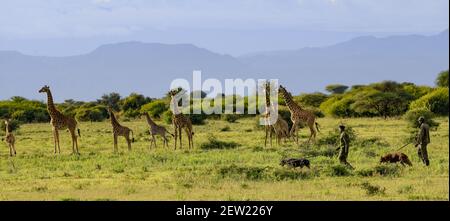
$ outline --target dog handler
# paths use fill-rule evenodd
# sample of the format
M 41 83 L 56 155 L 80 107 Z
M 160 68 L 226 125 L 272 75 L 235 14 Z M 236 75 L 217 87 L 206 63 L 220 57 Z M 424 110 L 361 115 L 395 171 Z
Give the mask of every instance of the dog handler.
M 418 146 L 418 155 L 419 157 L 426 166 L 429 166 L 429 162 L 427 150 L 427 146 L 430 142 L 429 125 L 425 122 L 425 118 L 422 116 L 418 119 L 419 125 L 420 123 L 420 128 L 419 132 L 416 137 L 416 142 L 415 147 L 417 148 Z
M 340 163 L 350 167 L 351 168 L 353 168 L 350 163 L 347 162 L 347 159 L 349 151 L 349 147 L 350 139 L 348 135 L 345 130 L 345 126 L 342 124 L 340 125 L 339 126 L 340 132 L 340 136 L 339 141 L 340 139 L 340 144 L 338 148 L 336 149 L 338 150 L 340 149 L 339 155 L 339 159 Z

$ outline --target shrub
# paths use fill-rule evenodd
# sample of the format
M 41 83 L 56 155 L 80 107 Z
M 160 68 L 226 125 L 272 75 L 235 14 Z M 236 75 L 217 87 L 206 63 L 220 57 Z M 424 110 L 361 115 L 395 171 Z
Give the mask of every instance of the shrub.
M 141 113 L 147 112 L 152 117 L 161 118 L 162 114 L 169 109 L 168 108 L 168 107 L 164 101 L 160 100 L 157 100 L 146 104 L 141 107 Z
M 439 124 L 433 120 L 434 116 L 434 115 L 432 112 L 425 108 L 421 108 L 419 109 L 413 109 L 409 111 L 405 114 L 403 118 L 410 124 L 410 126 L 415 128 L 419 127 L 418 117 L 422 116 L 425 118 L 425 122 L 431 127 L 437 127 Z
M 17 120 L 11 119 L 13 120 L 10 120 L 9 124 L 9 128 L 8 128 L 10 132 L 17 130 L 20 128 L 20 122 Z M 5 122 L 6 121 L 2 120 L 0 122 L 0 129 L 2 134 L 4 133 L 6 128 Z
M 437 78 L 435 83 L 436 83 L 437 86 L 442 87 L 449 87 L 449 71 L 447 70 L 448 71 L 444 71 L 440 72 Z
M 83 106 L 78 109 L 77 109 L 75 117 L 79 120 L 82 121 L 88 121 L 99 122 L 105 120 L 108 116 L 108 114 L 106 108 L 103 106 L 99 106 L 85 107 Z
M 228 123 L 233 123 L 237 121 L 239 117 L 237 114 L 222 114 L 222 117 L 221 118 L 225 121 L 230 122 Z
M 436 114 L 448 116 L 449 112 L 449 91 L 448 87 L 444 88 L 440 88 L 436 89 L 429 93 L 423 96 L 410 104 L 410 109 L 421 109 L 425 108 L 432 112 Z
M 172 124 L 172 116 L 173 114 L 171 110 L 168 110 L 164 112 L 163 113 L 161 117 L 163 122 L 165 122 L 167 124 Z
M 374 169 L 375 173 L 380 175 L 383 176 L 398 176 L 400 171 L 400 169 L 398 165 L 394 164 L 379 164 L 381 165 L 377 165 Z
M 364 189 L 365 190 L 367 195 L 371 196 L 379 194 L 383 195 L 385 193 L 385 189 L 386 188 L 375 185 L 373 185 L 367 182 L 365 182 L 360 185 L 362 189 Z
M 343 165 L 339 164 L 338 165 L 334 165 L 328 168 L 328 172 L 327 170 L 329 176 L 347 176 L 351 175 L 351 173 L 347 167 Z
M 204 150 L 211 149 L 231 149 L 236 147 L 240 145 L 239 144 L 235 142 L 227 142 L 218 140 L 214 135 L 210 134 L 207 142 L 201 144 L 200 147 L 202 149 L 206 149 Z
M 339 144 L 339 140 L 340 134 L 339 128 L 336 127 L 334 130 L 329 132 L 328 135 L 320 138 L 317 143 L 319 145 L 331 145 L 336 146 Z M 345 130 L 349 137 L 350 141 L 351 142 L 356 140 L 357 139 L 357 135 L 353 128 L 350 126 L 346 126 Z
M 294 97 L 295 100 L 306 106 L 316 107 L 316 108 L 320 106 L 328 97 L 328 95 L 321 93 L 317 92 L 317 93 L 306 94 L 302 94 L 296 97 Z

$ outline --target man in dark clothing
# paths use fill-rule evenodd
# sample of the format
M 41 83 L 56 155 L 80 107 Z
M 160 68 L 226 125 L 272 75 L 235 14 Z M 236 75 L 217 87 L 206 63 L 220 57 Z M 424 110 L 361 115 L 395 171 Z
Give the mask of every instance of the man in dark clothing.
M 429 166 L 429 162 L 427 150 L 427 146 L 430 142 L 429 125 L 425 122 L 425 118 L 423 117 L 419 117 L 418 121 L 420 125 L 420 129 L 418 134 L 416 138 L 416 142 L 415 147 L 418 147 L 418 155 L 419 157 L 426 166 Z
M 340 132 L 340 136 L 339 138 L 340 144 L 338 150 L 340 149 L 339 156 L 339 162 L 351 168 L 353 168 L 350 163 L 347 162 L 347 159 L 349 151 L 350 138 L 349 137 L 345 130 L 345 126 L 341 124 L 342 125 L 339 125 Z

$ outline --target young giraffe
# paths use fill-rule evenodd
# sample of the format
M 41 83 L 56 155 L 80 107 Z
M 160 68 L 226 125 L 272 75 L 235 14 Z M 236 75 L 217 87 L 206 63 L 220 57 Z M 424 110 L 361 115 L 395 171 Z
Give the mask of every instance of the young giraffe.
M 6 143 L 7 143 L 10 150 L 10 156 L 16 155 L 15 142 L 15 138 L 14 134 L 12 134 L 9 130 L 9 124 L 10 120 L 8 119 L 9 120 L 5 120 L 5 132 L 6 130 L 5 139 Z
M 174 90 L 168 93 L 170 94 L 171 98 L 171 103 L 173 115 L 172 118 L 172 122 L 174 129 L 174 141 L 175 148 L 176 150 L 177 142 L 177 137 L 179 134 L 180 148 L 182 148 L 182 129 L 184 128 L 188 138 L 189 144 L 189 149 L 193 148 L 193 134 L 194 134 L 192 126 L 191 120 L 178 110 L 178 99 L 177 93 L 181 93 Z
M 131 151 L 131 143 L 134 142 L 134 135 L 132 130 L 127 127 L 123 126 L 119 123 L 112 110 L 111 107 L 108 107 L 108 111 L 113 129 L 114 147 L 114 152 L 117 152 L 118 150 L 118 136 L 122 136 L 126 139 L 128 147 L 128 150 Z M 132 139 L 130 139 L 130 132 L 131 134 Z
M 299 124 L 302 122 L 306 122 L 310 130 L 310 136 L 308 142 L 308 144 L 311 140 L 311 139 L 315 140 L 316 134 L 316 128 L 318 132 L 319 130 L 318 124 L 316 121 L 316 116 L 311 111 L 305 110 L 296 103 L 293 99 L 291 94 L 281 85 L 279 87 L 279 91 L 282 95 L 285 101 L 287 106 L 291 113 L 291 120 L 293 123 L 292 127 L 290 131 L 290 136 L 296 137 L 295 138 L 295 140 L 298 146 L 298 136 L 296 133 L 298 129 Z
M 165 128 L 165 127 L 158 125 L 152 120 L 147 112 L 143 113 L 143 115 L 145 115 L 147 122 L 150 127 L 150 133 L 152 137 L 152 140 L 150 144 L 150 149 L 153 143 L 156 149 L 156 139 L 155 135 L 159 135 L 163 138 L 164 146 L 167 147 L 168 145 L 168 140 L 166 137 L 166 133 L 168 133 L 173 136 L 175 136 L 166 130 L 168 129 Z
M 281 141 L 281 138 L 287 138 L 289 137 L 287 133 L 289 129 L 288 125 L 286 121 L 282 119 L 281 115 L 278 114 L 278 118 L 274 124 L 270 124 L 270 110 L 272 110 L 272 113 L 275 113 L 275 110 L 270 100 L 271 84 L 270 80 L 264 83 L 265 99 L 265 107 L 266 111 L 264 116 L 266 121 L 265 130 L 266 134 L 265 139 L 265 146 L 267 146 L 267 139 L 269 135 L 270 137 L 270 144 L 272 147 L 272 136 L 274 132 L 275 132 L 277 144 L 280 145 Z
M 77 127 L 77 122 L 74 117 L 66 116 L 57 110 L 54 104 L 52 94 L 49 86 L 43 86 L 39 91 L 39 93 L 46 93 L 48 99 L 47 106 L 48 112 L 51 118 L 50 124 L 52 125 L 53 134 L 54 138 L 55 153 L 60 153 L 59 130 L 63 130 L 68 129 L 71 135 L 72 141 L 72 149 L 74 154 L 79 154 L 78 146 L 77 137 L 75 130 L 77 130 L 79 136 L 81 137 L 80 131 Z
M 277 144 L 279 145 L 281 144 L 281 140 L 283 137 L 285 142 L 286 142 L 286 138 L 289 138 L 289 127 L 287 122 L 283 119 L 282 119 L 281 115 L 278 115 L 278 117 L 277 121 L 273 126 L 273 128 L 275 132 L 277 140 Z

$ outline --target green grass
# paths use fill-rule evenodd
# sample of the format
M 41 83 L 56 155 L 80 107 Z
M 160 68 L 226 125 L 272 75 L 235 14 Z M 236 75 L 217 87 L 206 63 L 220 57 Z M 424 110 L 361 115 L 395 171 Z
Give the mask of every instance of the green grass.
M 243 118 L 233 124 L 220 120 L 211 120 L 200 126 L 194 126 L 194 150 L 187 150 L 187 138 L 183 133 L 184 149 L 173 151 L 173 137 L 169 141 L 169 148 L 163 148 L 161 138 L 157 140 L 158 148 L 149 149 L 149 137 L 145 120 L 140 120 L 123 123 L 135 131 L 136 141 L 131 152 L 127 151 L 124 139 L 119 140 L 119 153 L 114 155 L 110 122 L 94 123 L 81 123 L 80 156 L 71 155 L 71 145 L 68 132 L 60 131 L 62 155 L 54 155 L 51 129 L 49 124 L 25 124 L 16 132 L 17 142 L 17 157 L 10 158 L 5 143 L 0 143 L 0 200 L 205 200 L 449 200 L 449 167 L 448 118 L 439 118 L 440 127 L 431 133 L 432 142 L 429 146 L 431 165 L 428 169 L 420 163 L 415 150 L 411 145 L 401 150 L 410 157 L 414 167 L 404 167 L 397 165 L 378 165 L 380 155 L 394 151 L 403 144 L 405 138 L 409 136 L 406 122 L 398 119 L 341 119 L 323 118 L 319 119 L 322 131 L 317 138 L 326 136 L 342 121 L 354 128 L 359 140 L 350 147 L 349 161 L 356 169 L 350 170 L 337 164 L 337 157 L 333 155 L 333 146 L 295 146 L 292 141 L 279 147 L 264 147 L 264 129 L 256 129 L 254 118 Z M 279 166 L 279 161 L 284 157 L 307 157 L 311 162 L 311 169 L 294 169 Z M 303 128 L 300 132 L 302 143 L 306 140 L 308 130 Z M 211 139 L 212 133 L 215 139 Z

